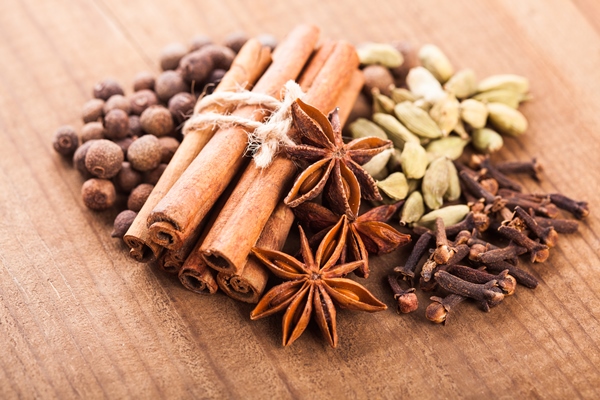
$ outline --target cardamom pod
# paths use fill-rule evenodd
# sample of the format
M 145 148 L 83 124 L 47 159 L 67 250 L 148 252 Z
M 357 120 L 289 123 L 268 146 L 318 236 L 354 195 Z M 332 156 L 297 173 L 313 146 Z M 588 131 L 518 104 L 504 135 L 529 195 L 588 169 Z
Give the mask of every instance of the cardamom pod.
M 393 142 L 395 147 L 402 149 L 405 143 L 410 142 L 419 143 L 419 138 L 411 132 L 393 116 L 385 113 L 377 113 L 372 116 L 374 122 L 382 128 L 385 132 L 387 137 Z
M 461 195 L 460 179 L 459 178 L 458 172 L 454 164 L 451 160 L 447 159 L 448 173 L 448 188 L 443 197 L 446 201 L 454 201 L 459 199 Z
M 445 83 L 444 88 L 447 92 L 451 92 L 459 99 L 464 99 L 469 97 L 476 93 L 477 89 L 477 82 L 475 74 L 472 69 L 464 69 L 457 72 Z
M 394 108 L 394 113 L 396 116 L 410 131 L 419 136 L 427 138 L 437 138 L 442 136 L 442 132 L 434 120 L 430 117 L 428 113 L 422 109 L 409 102 L 398 103 Z
M 499 90 L 497 89 L 509 90 L 517 93 L 524 94 L 528 93 L 529 89 L 529 82 L 527 78 L 518 75 L 510 74 L 500 74 L 491 76 L 480 81 L 477 88 L 478 92 L 484 92 L 492 90 Z
M 497 151 L 503 147 L 503 139 L 501 135 L 491 129 L 487 128 L 483 128 L 474 130 L 473 129 L 472 136 L 472 145 L 478 150 L 485 153 L 491 153 Z
M 361 64 L 366 65 L 377 64 L 382 65 L 388 68 L 396 68 L 403 64 L 404 60 L 402 55 L 393 45 L 378 43 L 367 43 L 357 47 L 357 53 Z
M 489 122 L 497 129 L 499 133 L 511 136 L 520 136 L 525 132 L 528 126 L 528 123 L 524 115 L 517 110 L 501 103 L 489 103 L 487 106 L 489 114 Z
M 374 136 L 382 139 L 387 140 L 388 138 L 384 130 L 379 126 L 375 123 L 367 119 L 363 118 L 358 118 L 357 120 L 350 124 L 348 128 L 349 128 L 352 138 L 355 139 Z
M 515 91 L 503 89 L 499 89 L 495 90 L 492 90 L 476 94 L 471 98 L 480 101 L 484 103 L 501 103 L 515 109 L 519 107 L 519 103 L 526 100 L 530 98 L 526 95 L 519 93 Z
M 424 68 L 419 66 L 410 69 L 406 79 L 406 83 L 410 91 L 418 98 L 422 98 L 428 101 L 436 101 L 441 98 L 445 97 L 445 92 L 440 83 L 431 72 Z
M 454 132 L 459 135 L 459 137 L 465 140 L 467 140 L 470 138 L 469 134 L 466 130 L 463 122 L 460 118 L 457 124 L 454 129 Z
M 418 143 L 406 143 L 401 153 L 400 160 L 403 172 L 407 178 L 418 179 L 423 177 L 427 168 L 429 161 L 426 150 Z
M 419 191 L 414 191 L 408 196 L 403 205 L 400 216 L 400 224 L 404 226 L 413 223 L 417 221 L 424 215 L 425 209 L 423 201 L 423 197 Z
M 391 155 L 394 153 L 394 149 L 387 149 L 382 152 L 374 156 L 366 163 L 361 166 L 366 171 L 375 179 L 384 179 L 387 175 L 387 168 L 386 166 L 389 160 Z
M 409 194 L 415 191 L 421 187 L 421 179 L 407 179 L 408 188 L 408 192 Z
M 425 203 L 430 209 L 434 210 L 440 208 L 443 203 L 443 196 L 446 192 L 449 184 L 448 179 L 448 165 L 445 157 L 439 157 L 432 161 L 426 171 L 422 183 L 422 192 Z
M 437 46 L 430 44 L 425 44 L 419 51 L 418 56 L 423 66 L 433 74 L 440 83 L 446 82 L 454 73 L 454 68 L 447 57 Z
M 400 172 L 396 172 L 391 174 L 385 179 L 377 182 L 378 188 L 393 200 L 398 201 L 403 199 L 407 196 L 408 192 L 408 184 L 406 178 L 404 174 Z
M 378 88 L 372 88 L 373 106 L 373 113 L 383 113 L 392 114 L 394 107 L 396 103 L 390 98 L 382 94 Z
M 459 137 L 453 136 L 449 136 L 431 142 L 427 145 L 426 150 L 429 155 L 430 159 L 433 159 L 441 156 L 449 158 L 451 160 L 456 160 L 462 155 L 464 147 L 469 143 L 468 139 L 466 140 Z
M 417 97 L 412 93 L 408 90 L 404 88 L 400 88 L 394 87 L 391 92 L 391 96 L 392 100 L 396 103 L 400 103 L 405 101 L 409 101 L 413 102 L 417 100 Z
M 422 216 L 419 221 L 414 225 L 423 226 L 433 230 L 435 227 L 435 222 L 437 218 L 442 218 L 445 226 L 453 225 L 463 220 L 470 210 L 469 206 L 461 204 L 459 205 L 452 205 L 432 211 Z
M 456 97 L 450 92 L 446 97 L 435 103 L 429 111 L 431 117 L 435 121 L 442 132 L 443 136 L 447 136 L 457 126 L 460 116 L 459 103 Z
M 488 110 L 485 104 L 477 100 L 473 99 L 465 99 L 460 104 L 460 113 L 462 120 L 468 124 L 473 128 L 477 129 L 482 128 L 485 126 L 488 116 Z

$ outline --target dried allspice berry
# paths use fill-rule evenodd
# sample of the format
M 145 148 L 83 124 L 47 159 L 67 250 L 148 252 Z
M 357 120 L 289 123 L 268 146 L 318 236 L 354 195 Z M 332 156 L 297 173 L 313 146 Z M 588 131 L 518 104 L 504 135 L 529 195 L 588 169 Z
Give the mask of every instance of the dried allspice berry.
M 132 190 L 129 196 L 127 201 L 127 205 L 128 209 L 136 212 L 140 211 L 143 206 L 147 200 L 153 189 L 154 185 L 143 183 Z
M 367 92 L 369 96 L 373 88 L 378 88 L 383 95 L 389 96 L 391 93 L 390 88 L 394 83 L 394 79 L 389 69 L 383 66 L 379 65 L 369 65 L 363 69 L 363 72 L 365 80 L 364 87 Z
M 164 71 L 171 70 L 175 70 L 179 65 L 181 58 L 187 54 L 188 50 L 184 44 L 175 42 L 167 45 L 161 51 L 159 56 L 161 69 Z
M 183 57 L 180 62 L 180 68 L 182 76 L 188 83 L 199 82 L 204 82 L 208 77 L 210 73 L 214 68 L 213 60 L 210 57 L 210 52 L 205 51 L 204 49 L 213 45 L 207 45 L 198 50 L 192 52 Z
M 110 140 L 102 139 L 100 140 L 94 141 L 87 151 L 85 158 L 85 165 L 87 170 L 95 176 L 99 178 L 108 179 L 114 177 L 119 171 L 124 160 L 123 152 L 120 146 Z
M 80 138 L 83 143 L 87 142 L 91 140 L 97 140 L 106 138 L 105 132 L 105 128 L 101 122 L 89 122 L 83 126 L 80 132 Z
M 195 97 L 189 93 L 182 92 L 177 94 L 170 99 L 168 103 L 168 108 L 172 115 L 174 121 L 178 124 L 180 124 L 191 115 L 196 101 Z
M 209 44 L 213 43 L 211 38 L 207 35 L 199 34 L 200 35 L 196 35 L 191 39 L 190 43 L 189 52 L 192 52 L 198 50 L 203 47 Z
M 134 141 L 130 146 L 128 150 L 127 158 L 133 168 L 139 171 L 148 171 L 157 167 L 160 163 L 162 156 L 162 147 L 157 137 L 150 135 L 145 135 Z
M 107 78 L 99 82 L 94 86 L 93 91 L 93 96 L 106 101 L 112 96 L 116 94 L 124 95 L 124 91 L 118 82 L 111 78 Z
M 158 97 L 154 91 L 147 89 L 142 89 L 135 92 L 129 97 L 131 110 L 131 113 L 135 115 L 141 115 L 142 112 L 151 105 L 155 105 L 159 103 Z
M 82 118 L 84 123 L 95 122 L 101 120 L 104 114 L 103 110 L 105 102 L 101 99 L 95 98 L 86 102 L 83 107 L 82 114 Z
M 133 86 L 133 91 L 148 90 L 154 90 L 155 84 L 155 77 L 151 72 L 143 71 L 139 73 L 134 77 Z
M 227 71 L 222 69 L 214 69 L 210 74 L 205 84 L 205 88 L 206 94 L 212 94 L 217 85 L 218 85 Z
M 172 137 L 166 136 L 168 137 L 163 137 L 159 138 L 159 140 L 161 147 L 162 154 L 161 159 L 161 163 L 169 163 L 181 143 L 176 139 Z
M 60 154 L 64 156 L 72 156 L 75 152 L 79 144 L 79 139 L 75 130 L 70 126 L 65 125 L 58 128 L 54 135 L 53 142 L 53 146 L 56 151 Z
M 137 138 L 130 137 L 126 137 L 126 138 L 114 141 L 114 143 L 118 145 L 121 149 L 125 158 L 127 157 L 127 152 L 130 146 Z
M 105 134 L 107 138 L 114 140 L 124 138 L 128 135 L 129 131 L 129 123 L 128 114 L 124 111 L 120 109 L 113 109 L 105 115 L 104 122 L 104 126 L 106 130 Z
M 173 132 L 174 126 L 173 119 L 169 110 L 162 106 L 156 105 L 148 108 L 141 114 L 140 118 L 141 128 L 147 133 L 159 137 L 168 135 Z
M 131 107 L 129 99 L 122 95 L 117 94 L 112 96 L 105 102 L 103 111 L 106 116 L 109 112 L 114 109 L 121 109 L 128 115 L 131 111 Z
M 233 32 L 227 35 L 223 41 L 223 44 L 235 52 L 238 53 L 242 46 L 249 40 L 249 36 L 245 32 L 239 31 L 237 32 Z
M 176 94 L 181 92 L 185 92 L 189 91 L 189 86 L 185 81 L 182 76 L 178 71 L 169 70 L 165 71 L 159 75 L 156 81 L 155 88 L 156 93 L 159 99 L 163 102 L 168 102 L 170 98 Z
M 84 182 L 81 191 L 83 202 L 85 206 L 93 210 L 98 210 L 98 211 L 107 209 L 114 205 L 116 198 L 116 191 L 112 182 L 105 179 L 92 178 Z
M 134 170 L 128 161 L 123 162 L 120 170 L 114 178 L 114 183 L 118 191 L 125 193 L 130 193 L 134 188 L 143 183 L 143 176 L 141 172 Z
M 87 169 L 85 163 L 85 159 L 88 150 L 91 146 L 96 140 L 89 140 L 78 147 L 73 156 L 73 163 L 75 167 L 80 173 L 83 177 L 87 178 L 91 176 L 90 172 Z
M 142 136 L 144 132 L 143 131 L 141 126 L 140 117 L 136 115 L 130 115 L 129 118 L 129 131 L 128 136 L 131 137 L 137 137 Z
M 137 215 L 137 212 L 130 210 L 124 210 L 116 216 L 113 226 L 113 230 L 111 233 L 111 237 L 118 238 L 122 239 L 129 228 L 131 226 Z
M 149 171 L 145 171 L 143 174 L 143 180 L 142 178 L 143 183 L 147 183 L 152 185 L 156 185 L 162 175 L 168 164 L 164 163 L 160 163 L 159 166 L 154 169 Z

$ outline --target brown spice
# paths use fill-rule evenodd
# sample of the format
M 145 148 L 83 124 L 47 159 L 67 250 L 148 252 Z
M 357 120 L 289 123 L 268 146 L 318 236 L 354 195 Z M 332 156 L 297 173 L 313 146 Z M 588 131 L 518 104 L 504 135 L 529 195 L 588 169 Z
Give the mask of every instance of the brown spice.
M 132 167 L 137 170 L 142 172 L 151 170 L 157 167 L 160 163 L 162 155 L 162 148 L 158 138 L 152 135 L 144 135 L 133 142 L 128 149 L 127 159 L 131 164 Z
M 161 50 L 159 58 L 161 68 L 163 71 L 170 70 L 175 70 L 179 65 L 181 59 L 188 51 L 187 47 L 184 44 L 175 42 L 167 45 Z
M 160 179 L 160 178 L 166 169 L 168 164 L 164 163 L 161 163 L 155 168 L 149 171 L 145 171 L 143 174 L 143 182 L 149 184 L 156 185 Z
M 127 201 L 127 209 L 137 212 L 141 209 L 144 204 L 155 186 L 146 183 L 142 183 L 133 189 L 130 194 Z
M 168 104 L 168 108 L 176 124 L 178 125 L 191 116 L 194 106 L 196 102 L 196 98 L 189 93 L 182 92 L 175 95 L 169 100 Z
M 88 150 L 91 146 L 96 140 L 91 140 L 84 143 L 78 147 L 73 156 L 73 163 L 75 167 L 80 173 L 83 177 L 87 178 L 92 177 L 90 173 L 87 169 L 85 165 L 85 160 Z
M 132 168 L 130 162 L 124 161 L 119 172 L 115 177 L 114 181 L 116 188 L 121 192 L 125 193 L 129 193 L 137 186 L 142 183 L 143 177 L 141 173 L 137 171 Z
M 103 110 L 105 116 L 107 114 L 112 110 L 115 109 L 121 109 L 127 114 L 131 113 L 131 108 L 130 101 L 123 95 L 118 94 L 112 96 L 105 102 Z
M 180 72 L 176 71 L 168 70 L 160 74 L 156 80 L 155 87 L 156 94 L 162 102 L 167 103 L 171 97 L 178 93 L 183 92 L 189 91 L 189 86 L 184 80 Z
M 135 115 L 140 115 L 150 106 L 158 104 L 159 100 L 155 92 L 151 90 L 147 89 L 142 89 L 135 92 L 129 97 L 130 101 L 131 109 L 131 113 Z
M 223 45 L 231 49 L 236 53 L 238 53 L 242 47 L 249 39 L 248 35 L 242 31 L 234 32 L 229 34 L 225 37 L 223 41 Z
M 116 238 L 120 238 L 122 239 L 124 235 L 131 225 L 137 214 L 137 212 L 130 210 L 124 210 L 116 216 L 113 226 L 113 230 L 111 233 L 111 237 Z
M 76 150 L 79 145 L 79 139 L 74 129 L 70 126 L 61 126 L 55 133 L 53 139 L 53 146 L 56 152 L 57 152 L 63 156 L 70 157 L 74 154 Z
M 124 160 L 123 152 L 119 146 L 113 142 L 105 139 L 93 141 L 93 143 L 87 151 L 85 158 L 85 163 L 86 169 L 96 177 L 104 179 L 109 179 L 117 175 Z
M 376 88 L 384 95 L 389 96 L 391 93 L 390 86 L 394 84 L 394 79 L 388 68 L 380 65 L 369 65 L 363 69 L 363 72 L 365 80 L 364 89 L 368 97 L 374 88 Z
M 106 131 L 102 123 L 103 122 L 90 122 L 84 125 L 81 129 L 80 136 L 82 143 L 92 140 L 104 139 L 106 136 Z
M 111 78 L 107 78 L 99 82 L 94 86 L 93 91 L 93 96 L 106 101 L 112 96 L 116 94 L 124 95 L 124 91 L 118 82 Z
M 168 135 L 173 132 L 174 126 L 173 119 L 168 109 L 160 105 L 155 105 L 147 108 L 140 116 L 140 121 L 142 128 L 146 133 L 159 137 Z
M 100 211 L 110 208 L 115 202 L 116 198 L 116 192 L 113 184 L 110 180 L 93 178 L 84 182 L 82 186 L 81 192 L 84 205 L 90 209 Z
M 104 114 L 103 111 L 105 102 L 101 99 L 94 98 L 86 102 L 83 107 L 82 114 L 82 118 L 84 123 L 95 122 L 101 120 Z
M 113 109 L 105 115 L 104 121 L 104 125 L 106 130 L 104 135 L 109 139 L 115 140 L 117 139 L 121 139 L 127 136 L 129 132 L 129 125 L 128 114 L 124 111 L 120 109 Z
M 133 82 L 133 90 L 138 91 L 147 89 L 148 90 L 154 90 L 155 84 L 155 79 L 152 73 L 146 71 L 142 71 L 135 76 Z
M 159 138 L 159 140 L 161 147 L 162 156 L 161 157 L 161 163 L 164 163 L 168 164 L 177 150 L 181 143 L 176 139 L 172 137 L 167 136 Z
M 128 138 L 135 138 L 143 135 L 144 133 L 141 126 L 140 117 L 136 115 L 130 115 L 129 118 L 129 129 Z
M 195 35 L 190 41 L 189 52 L 192 52 L 198 50 L 203 47 L 209 44 L 213 43 L 211 38 L 207 35 L 199 34 L 200 35 Z

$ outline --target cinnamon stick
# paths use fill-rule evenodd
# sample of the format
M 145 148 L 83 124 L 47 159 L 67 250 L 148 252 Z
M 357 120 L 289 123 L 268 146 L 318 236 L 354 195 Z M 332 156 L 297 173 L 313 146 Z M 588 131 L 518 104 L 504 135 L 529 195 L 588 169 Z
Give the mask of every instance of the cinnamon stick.
M 262 295 L 268 280 L 268 272 L 254 257 L 249 256 L 241 273 L 232 275 L 220 271 L 217 276 L 217 282 L 219 286 L 228 296 L 241 301 L 249 303 L 257 303 Z M 280 251 L 283 247 L 294 220 L 294 215 L 290 208 L 281 201 L 268 220 L 258 240 L 255 245 L 256 247 Z
M 247 132 L 241 127 L 231 127 L 218 130 L 211 141 L 207 144 L 160 202 L 155 206 L 148 219 L 151 240 L 169 249 L 178 249 L 206 216 L 217 199 L 238 170 L 242 167 L 247 141 Z M 281 89 L 288 80 L 295 79 L 311 54 L 318 39 L 319 29 L 313 26 L 302 25 L 292 31 L 285 40 L 278 45 L 273 57 L 273 62 L 254 87 L 253 92 L 267 94 L 279 99 L 281 95 Z M 266 115 L 258 106 L 246 106 L 236 111 L 234 115 L 261 121 Z
M 262 169 L 259 175 L 249 184 L 242 179 L 239 184 L 248 188 L 239 203 L 228 201 L 223 210 L 224 218 L 220 215 L 202 245 L 201 250 L 208 265 L 222 272 L 233 274 L 239 273 L 245 264 L 246 258 L 259 237 L 270 215 L 287 190 L 296 173 L 296 165 L 285 156 L 277 156 L 269 167 Z M 338 98 L 358 67 L 358 58 L 353 46 L 345 42 L 339 42 L 306 95 L 304 101 L 323 111 L 328 112 L 334 107 Z M 252 160 L 247 169 L 259 169 Z
M 210 139 L 216 131 L 213 127 L 205 126 L 205 127 L 188 130 L 182 142 L 144 205 L 124 237 L 125 242 L 130 248 L 130 256 L 138 261 L 147 260 L 152 255 L 157 259 L 162 247 L 151 240 L 147 226 L 147 219 L 153 209 L 169 190 Z M 264 46 L 256 39 L 249 39 L 242 48 L 234 60 L 230 68 L 214 92 L 234 91 L 242 87 L 247 87 L 253 85 L 263 73 L 271 60 L 270 49 Z M 205 111 L 219 111 L 217 105 Z

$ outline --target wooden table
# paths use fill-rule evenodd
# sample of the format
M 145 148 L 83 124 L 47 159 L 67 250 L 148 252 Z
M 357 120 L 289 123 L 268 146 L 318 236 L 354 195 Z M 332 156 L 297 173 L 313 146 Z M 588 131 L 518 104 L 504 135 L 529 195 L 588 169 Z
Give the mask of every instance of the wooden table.
M 326 398 L 483 398 L 492 397 L 596 398 L 600 393 L 600 218 L 600 144 L 600 4 L 594 0 L 386 1 L 243 1 L 69 0 L 43 1 L 19 0 L 0 2 L 0 398 L 198 398 Z M 518 161 L 537 155 L 545 165 L 545 180 L 540 184 L 523 179 L 529 191 L 558 191 L 589 202 L 592 212 L 576 234 L 561 237 L 548 262 L 526 267 L 542 282 L 536 290 L 519 289 L 516 294 L 486 315 L 471 303 L 459 307 L 448 326 L 433 325 L 423 317 L 428 298 L 422 294 L 420 310 L 409 315 L 398 316 L 383 276 L 408 255 L 403 251 L 375 260 L 375 274 L 364 284 L 389 305 L 388 311 L 372 314 L 342 311 L 338 313 L 339 348 L 331 349 L 313 326 L 290 348 L 281 348 L 280 316 L 254 322 L 249 321 L 250 305 L 235 302 L 222 295 L 200 296 L 184 290 L 176 279 L 130 259 L 123 245 L 109 237 L 114 211 L 95 213 L 84 208 L 80 198 L 81 177 L 51 149 L 52 132 L 63 123 L 81 127 L 80 110 L 96 80 L 112 75 L 130 89 L 134 73 L 147 69 L 156 72 L 159 49 L 173 41 L 186 41 L 199 32 L 219 40 L 235 29 L 254 34 L 269 32 L 281 38 L 299 21 L 319 24 L 325 36 L 354 42 L 408 40 L 418 45 L 430 42 L 440 45 L 457 67 L 472 67 L 480 77 L 512 71 L 530 78 L 534 100 L 521 107 L 531 124 L 526 137 L 508 141 L 499 158 Z

